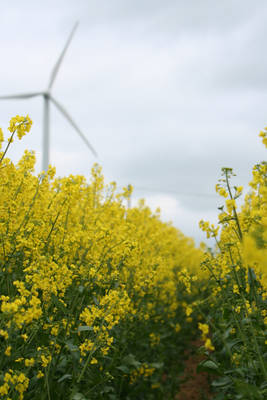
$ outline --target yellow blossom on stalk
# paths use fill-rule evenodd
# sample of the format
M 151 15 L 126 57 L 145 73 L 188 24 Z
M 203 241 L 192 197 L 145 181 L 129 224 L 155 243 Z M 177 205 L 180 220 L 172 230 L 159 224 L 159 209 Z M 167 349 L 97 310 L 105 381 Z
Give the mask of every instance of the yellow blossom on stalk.
M 39 379 L 43 377 L 44 375 L 44 373 L 43 372 L 39 370 L 37 374 L 37 378 Z
M 0 329 L 0 335 L 6 339 L 4 340 L 7 340 L 9 336 L 7 331 L 6 331 L 2 329 Z
M 3 395 L 7 395 L 9 391 L 9 387 L 8 383 L 4 383 L 4 384 L 0 386 L 0 395 L 5 396 Z
M 259 135 L 262 139 L 262 141 L 266 148 L 267 146 L 267 127 L 265 127 L 263 132 L 262 130 Z
M 243 186 L 238 186 L 240 187 L 236 187 L 236 190 L 235 197 L 239 197 L 242 193 L 243 189 Z
M 20 394 L 21 395 L 20 398 L 23 399 L 23 398 L 22 394 L 27 390 L 29 383 L 29 378 L 28 378 L 22 373 L 20 373 L 16 378 L 17 383 L 15 387 L 16 389 Z
M 237 284 L 234 284 L 233 287 L 233 292 L 237 294 L 239 293 L 239 289 Z
M 204 344 L 204 345 L 207 350 L 214 351 L 215 349 L 211 342 L 210 338 L 207 338 Z
M 85 339 L 85 341 L 79 346 L 80 350 L 82 356 L 85 356 L 87 352 L 89 352 L 93 349 L 94 345 L 94 341 L 93 343 L 90 339 Z
M 0 128 L 0 150 L 2 148 L 2 144 L 4 140 L 4 137 L 2 128 Z
M 160 342 L 160 336 L 152 332 L 152 334 L 151 332 L 149 336 L 150 340 L 150 344 L 152 348 L 153 347 L 157 346 Z
M 240 363 L 239 358 L 240 358 L 239 354 L 235 353 L 232 355 L 232 362 L 237 365 L 241 364 Z
M 51 330 L 51 335 L 56 336 L 58 335 L 59 329 L 60 328 L 59 325 L 54 326 Z
M 11 118 L 10 123 L 8 130 L 12 133 L 16 131 L 17 133 L 18 138 L 21 139 L 26 133 L 30 131 L 32 125 L 32 121 L 28 115 L 25 117 L 17 115 L 16 117 Z
M 216 184 L 215 189 L 217 193 L 219 193 L 220 196 L 227 198 L 228 196 L 228 194 L 225 189 L 218 184 Z
M 225 202 L 227 209 L 228 213 L 231 215 L 233 211 L 234 208 L 236 208 L 236 204 L 234 199 L 229 199 L 225 201 Z
M 214 237 L 216 237 L 217 236 L 219 231 L 219 227 L 215 228 L 214 224 L 211 224 L 207 221 L 200 220 L 199 222 L 199 226 L 202 231 L 207 233 L 206 234 L 207 238 Z
M 228 194 L 224 188 L 222 188 L 219 190 L 219 194 L 224 197 L 227 198 L 228 196 Z
M 130 380 L 130 384 L 132 384 L 140 377 L 144 377 L 145 380 L 147 378 L 154 374 L 155 368 L 153 367 L 148 367 L 150 366 L 146 363 L 142 364 L 142 365 L 131 372 Z
M 21 336 L 25 342 L 27 341 L 28 337 L 28 335 L 26 334 L 21 334 Z
M 186 316 L 188 316 L 189 317 L 192 313 L 193 311 L 192 307 L 188 306 L 186 308 Z
M 23 395 L 26 391 L 28 387 L 29 383 L 29 378 L 24 375 L 26 374 L 22 373 L 17 373 L 10 369 L 9 372 L 5 373 L 4 377 L 4 381 L 5 383 L 1 386 L 0 387 L 0 394 L 4 395 L 8 395 L 10 388 L 11 390 L 11 385 L 14 386 L 15 390 L 19 393 L 19 400 L 23 400 Z
M 198 328 L 202 331 L 202 336 L 204 337 L 208 335 L 209 331 L 209 327 L 208 325 L 204 323 L 204 324 L 199 322 L 198 324 Z
M 25 366 L 28 367 L 32 366 L 36 363 L 35 362 L 34 358 L 29 358 L 31 359 L 25 359 L 24 363 L 25 361 Z
M 51 361 L 52 359 L 51 355 L 45 356 L 47 355 L 41 354 L 41 357 L 42 365 L 44 368 L 48 366 L 48 365 Z
M 153 383 L 155 384 L 151 384 L 151 389 L 155 389 L 160 388 L 161 384 L 159 383 Z
M 11 348 L 13 347 L 9 346 L 8 346 L 5 351 L 5 355 L 8 356 L 12 355 L 11 354 Z

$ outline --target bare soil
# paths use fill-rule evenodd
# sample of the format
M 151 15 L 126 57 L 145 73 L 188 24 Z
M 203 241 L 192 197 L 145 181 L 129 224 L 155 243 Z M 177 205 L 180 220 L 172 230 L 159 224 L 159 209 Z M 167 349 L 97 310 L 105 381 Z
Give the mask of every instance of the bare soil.
M 211 378 L 206 372 L 201 372 L 197 373 L 197 367 L 200 362 L 205 358 L 204 356 L 196 353 L 197 349 L 203 344 L 200 340 L 196 340 L 191 343 L 192 347 L 191 349 L 185 352 L 186 357 L 184 373 L 180 380 L 179 393 L 175 396 L 174 400 L 210 400 L 214 397 L 211 392 L 210 382 Z

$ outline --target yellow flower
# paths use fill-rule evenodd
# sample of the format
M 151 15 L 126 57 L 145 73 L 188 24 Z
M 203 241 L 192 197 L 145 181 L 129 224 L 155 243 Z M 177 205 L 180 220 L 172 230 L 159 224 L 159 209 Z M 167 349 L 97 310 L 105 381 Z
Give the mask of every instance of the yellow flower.
M 151 384 L 151 389 L 155 389 L 160 388 L 160 383 L 153 383 L 155 384 Z
M 228 196 L 228 194 L 224 188 L 222 188 L 219 190 L 219 194 L 224 197 L 227 198 Z
M 9 386 L 8 383 L 4 383 L 1 387 L 0 385 L 0 395 L 5 396 L 3 395 L 7 395 L 9 390 Z
M 225 201 L 228 213 L 231 215 L 232 213 L 234 208 L 236 208 L 236 204 L 234 199 L 229 199 Z
M 20 140 L 26 133 L 30 131 L 32 125 L 32 121 L 29 117 L 28 115 L 25 117 L 16 115 L 18 116 L 14 117 L 10 120 L 10 124 L 8 130 L 13 133 L 13 132 L 17 131 L 17 135 Z
M 44 375 L 44 373 L 43 372 L 39 370 L 37 374 L 37 378 L 39 379 L 43 377 Z
M 7 331 L 6 331 L 2 329 L 0 329 L 0 335 L 4 337 L 5 339 L 6 340 L 7 340 L 9 336 Z
M 0 150 L 2 147 L 2 142 L 4 141 L 4 137 L 2 129 L 0 127 Z
M 241 195 L 243 190 L 243 186 L 240 186 L 236 188 L 236 194 L 235 195 L 237 196 Z
M 28 335 L 26 334 L 21 334 L 21 336 L 25 342 L 27 341 L 28 337 Z
M 208 338 L 207 338 L 204 344 L 204 345 L 207 350 L 214 351 L 215 349 L 211 342 L 212 341 Z
M 189 317 L 192 313 L 193 311 L 192 307 L 188 306 L 186 308 L 186 316 L 188 316 Z
M 233 287 L 233 292 L 237 294 L 239 293 L 239 289 L 237 284 L 234 284 Z
M 9 346 L 8 346 L 5 351 L 5 355 L 8 356 L 12 355 L 11 354 L 11 348 L 13 347 Z
M 34 358 L 29 358 L 31 359 L 25 359 L 25 366 L 28 367 L 33 366 L 35 362 Z
M 198 327 L 202 332 L 202 334 L 206 336 L 207 334 L 208 336 L 209 330 L 209 326 L 206 324 L 200 323 L 199 321 L 198 326 Z
M 41 356 L 42 365 L 44 368 L 47 367 L 49 363 L 50 363 L 52 358 L 51 355 L 45 356 L 43 353 Z

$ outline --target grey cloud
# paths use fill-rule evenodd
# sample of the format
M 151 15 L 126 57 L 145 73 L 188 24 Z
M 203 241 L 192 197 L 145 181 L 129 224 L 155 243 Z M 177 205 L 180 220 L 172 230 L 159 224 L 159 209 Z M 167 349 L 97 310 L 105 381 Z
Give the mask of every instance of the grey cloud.
M 176 225 L 183 224 L 183 229 L 188 232 L 194 218 L 199 219 L 212 214 L 221 200 L 214 196 L 214 187 L 219 177 L 221 166 L 232 166 L 238 175 L 236 183 L 247 184 L 252 164 L 267 157 L 256 134 L 266 123 L 266 107 L 267 97 L 265 72 L 267 65 L 265 46 L 267 5 L 265 1 L 195 1 L 154 0 L 110 1 L 60 0 L 56 2 L 49 0 L 44 3 L 29 0 L 23 3 L 13 0 L 12 5 L 4 5 L 1 10 L 0 39 L 2 55 L 0 68 L 3 78 L 0 85 L 0 93 L 42 89 L 46 86 L 50 73 L 75 19 L 80 19 L 80 25 L 55 83 L 54 95 L 64 104 L 98 152 L 107 181 L 115 180 L 121 185 L 132 183 L 136 188 L 136 197 L 170 196 L 178 201 L 179 212 L 173 216 Z M 78 137 L 54 108 L 51 117 L 51 161 L 57 166 L 59 175 L 75 173 L 88 175 L 94 159 L 86 150 Z M 36 99 L 28 102 L 1 102 L 1 121 L 6 122 L 12 115 L 29 113 L 34 121 L 32 133 L 13 146 L 9 154 L 17 160 L 25 147 L 41 152 L 42 134 L 42 102 Z M 200 193 L 206 196 L 194 196 Z

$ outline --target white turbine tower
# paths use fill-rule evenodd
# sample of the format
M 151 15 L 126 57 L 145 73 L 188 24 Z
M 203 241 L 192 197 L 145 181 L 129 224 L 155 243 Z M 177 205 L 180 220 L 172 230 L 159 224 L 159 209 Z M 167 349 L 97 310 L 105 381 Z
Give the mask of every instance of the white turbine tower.
M 61 53 L 59 58 L 52 71 L 48 87 L 46 91 L 39 92 L 25 93 L 21 94 L 13 95 L 0 96 L 0 100 L 9 99 L 26 99 L 38 96 L 43 96 L 44 100 L 43 141 L 43 158 L 42 162 L 43 170 L 47 171 L 49 162 L 49 158 L 50 126 L 49 122 L 50 120 L 50 101 L 53 103 L 69 122 L 76 131 L 87 146 L 97 158 L 97 154 L 92 146 L 76 124 L 62 105 L 52 96 L 51 91 L 53 85 L 66 52 L 69 46 L 78 25 L 77 21 Z

